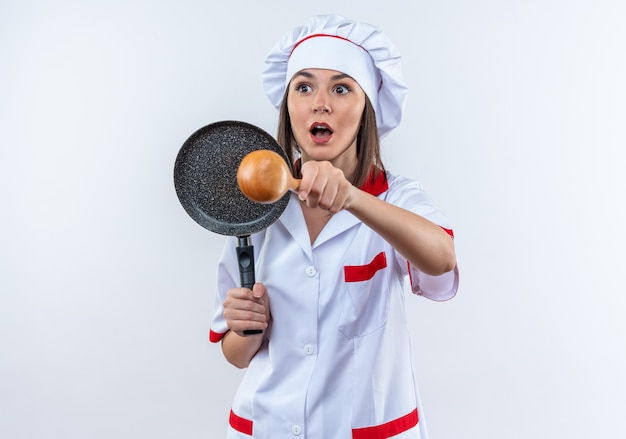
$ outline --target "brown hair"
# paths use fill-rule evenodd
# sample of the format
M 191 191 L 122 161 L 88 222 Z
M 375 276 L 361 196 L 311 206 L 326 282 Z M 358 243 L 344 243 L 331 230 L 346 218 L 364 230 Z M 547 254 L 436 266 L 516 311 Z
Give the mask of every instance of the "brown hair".
M 361 119 L 361 124 L 357 137 L 357 167 L 351 183 L 355 186 L 361 188 L 366 182 L 368 177 L 371 177 L 372 181 L 378 176 L 380 172 L 385 172 L 380 153 L 380 144 L 376 121 L 376 117 L 375 112 L 369 98 L 365 95 L 365 107 Z M 292 131 L 290 118 L 287 106 L 287 101 L 288 87 L 283 97 L 279 113 L 279 120 L 277 134 L 277 141 L 285 151 L 290 163 L 294 163 L 298 154 L 299 150 Z M 301 178 L 299 167 L 294 168 L 294 177 Z

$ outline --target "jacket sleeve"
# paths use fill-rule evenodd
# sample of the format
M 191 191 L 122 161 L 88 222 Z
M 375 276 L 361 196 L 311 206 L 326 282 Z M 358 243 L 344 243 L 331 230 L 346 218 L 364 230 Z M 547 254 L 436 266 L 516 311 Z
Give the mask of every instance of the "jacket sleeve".
M 401 177 L 391 177 L 387 197 L 387 201 L 417 214 L 429 220 L 444 229 L 453 240 L 454 234 L 452 225 L 446 215 L 438 208 L 419 182 Z M 437 301 L 444 301 L 453 298 L 458 290 L 459 278 L 458 265 L 453 270 L 438 276 L 427 275 L 412 265 L 399 253 L 395 251 L 396 261 L 408 274 L 412 293 Z
M 217 289 L 214 300 L 213 315 L 211 322 L 209 334 L 209 341 L 213 343 L 219 342 L 229 330 L 223 315 L 224 309 L 223 304 L 226 298 L 227 291 L 238 286 L 239 277 L 236 256 L 236 243 L 232 238 L 228 238 L 225 243 L 217 268 Z

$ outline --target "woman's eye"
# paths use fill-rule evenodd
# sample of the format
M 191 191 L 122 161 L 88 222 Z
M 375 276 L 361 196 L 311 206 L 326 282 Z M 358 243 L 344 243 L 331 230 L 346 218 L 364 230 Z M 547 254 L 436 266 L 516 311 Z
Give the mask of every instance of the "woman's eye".
M 339 85 L 335 87 L 335 93 L 340 94 L 345 94 L 349 93 L 350 89 L 346 86 L 344 85 Z
M 307 93 L 311 91 L 312 89 L 310 85 L 304 83 L 297 85 L 295 89 L 297 90 L 296 91 L 303 93 Z

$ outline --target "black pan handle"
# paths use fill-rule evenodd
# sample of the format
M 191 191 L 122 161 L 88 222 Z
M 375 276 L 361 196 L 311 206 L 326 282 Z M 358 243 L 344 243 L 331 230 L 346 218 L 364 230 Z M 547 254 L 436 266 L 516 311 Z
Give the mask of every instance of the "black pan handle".
M 240 275 L 240 282 L 241 286 L 252 290 L 255 280 L 254 253 L 254 248 L 250 240 L 250 235 L 244 235 L 242 236 L 238 236 L 238 244 L 236 249 Z M 243 330 L 243 334 L 248 335 L 259 334 L 264 331 L 257 329 Z

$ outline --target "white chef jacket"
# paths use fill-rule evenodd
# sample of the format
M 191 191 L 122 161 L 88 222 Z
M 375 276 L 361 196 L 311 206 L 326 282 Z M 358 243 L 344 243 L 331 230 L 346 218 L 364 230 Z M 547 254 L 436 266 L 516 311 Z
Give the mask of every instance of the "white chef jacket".
M 429 276 L 414 268 L 382 238 L 346 210 L 333 216 L 312 245 L 298 200 L 294 193 L 282 216 L 269 228 L 251 237 L 255 252 L 256 281 L 266 284 L 269 298 L 272 320 L 264 335 L 263 345 L 250 363 L 234 399 L 228 426 L 228 439 L 297 439 L 340 439 L 427 438 L 413 372 L 409 335 L 404 305 L 406 285 L 410 284 L 412 292 L 439 301 L 453 298 L 458 287 L 458 268 L 440 276 Z M 453 237 L 452 229 L 444 214 L 438 210 L 418 182 L 388 173 L 362 188 L 386 201 L 423 216 L 442 227 Z M 239 286 L 239 274 L 234 241 L 228 239 L 218 267 L 218 290 L 210 334 L 210 341 L 218 342 L 228 330 L 223 314 L 223 304 L 227 290 Z

